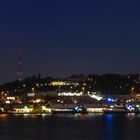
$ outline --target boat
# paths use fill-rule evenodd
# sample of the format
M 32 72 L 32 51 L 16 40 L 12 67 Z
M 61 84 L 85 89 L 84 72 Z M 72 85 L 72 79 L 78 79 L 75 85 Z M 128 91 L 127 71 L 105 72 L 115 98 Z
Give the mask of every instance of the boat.
M 88 113 L 86 108 L 82 106 L 77 106 L 74 108 L 62 108 L 52 109 L 52 114 L 63 114 L 67 113 L 78 114 L 76 113 L 81 114 L 87 114 Z

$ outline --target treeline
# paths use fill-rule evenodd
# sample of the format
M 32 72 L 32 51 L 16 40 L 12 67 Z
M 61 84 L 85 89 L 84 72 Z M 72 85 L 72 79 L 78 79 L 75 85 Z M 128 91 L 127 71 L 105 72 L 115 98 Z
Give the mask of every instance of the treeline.
M 90 74 L 86 75 L 82 74 L 77 75 L 73 75 L 69 77 L 64 78 L 60 78 L 46 77 L 42 78 L 40 74 L 39 75 L 35 75 L 30 77 L 25 78 L 24 80 L 20 81 L 17 80 L 9 83 L 6 83 L 0 86 L 0 90 L 1 92 L 3 91 L 11 93 L 18 93 L 16 94 L 23 92 L 23 93 L 28 92 L 32 92 L 33 88 L 38 91 L 57 90 L 67 90 L 80 91 L 84 87 L 85 92 L 90 91 L 99 91 L 103 93 L 104 94 L 131 94 L 140 93 L 140 74 L 126 74 L 122 75 L 116 74 L 105 74 L 101 75 L 95 74 Z M 55 81 L 62 81 L 67 83 L 71 83 L 71 85 L 58 86 L 54 86 L 50 84 Z M 74 83 L 79 83 L 79 85 L 75 86 L 74 87 Z

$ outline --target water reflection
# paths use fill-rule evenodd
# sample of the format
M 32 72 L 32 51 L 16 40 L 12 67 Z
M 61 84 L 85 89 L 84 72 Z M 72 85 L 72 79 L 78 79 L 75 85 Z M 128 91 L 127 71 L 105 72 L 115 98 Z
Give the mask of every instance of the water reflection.
M 76 114 L 74 115 L 75 119 L 82 120 L 86 120 L 87 119 L 87 115 L 83 114 Z
M 105 114 L 107 115 L 101 114 L 60 114 L 56 115 L 38 114 L 39 115 L 31 114 L 32 115 L 27 114 L 23 115 L 24 114 L 18 115 L 0 115 L 0 119 L 1 123 L 0 128 L 0 133 L 1 139 L 6 140 L 20 140 L 18 139 L 25 140 L 30 140 L 47 139 L 45 138 L 52 140 L 86 140 L 127 140 L 140 139 L 139 133 L 140 125 L 140 114 L 135 115 L 135 114 L 130 113 L 132 114 Z M 135 121 L 130 121 L 130 120 L 134 120 Z
M 53 115 L 49 114 L 12 114 L 14 115 L 2 114 L 0 115 L 0 119 L 13 118 L 17 119 L 16 118 L 32 119 L 33 119 L 33 120 L 38 118 L 43 119 L 45 119 L 49 117 L 50 119 L 50 117 L 53 118 L 51 117 L 56 118 L 60 118 L 64 119 L 62 118 L 68 119 L 68 118 L 70 119 L 79 120 L 83 121 L 81 120 L 95 120 L 95 118 L 98 118 L 103 116 L 103 113 L 95 113 L 91 114 L 57 114 Z M 107 116 L 110 117 L 112 116 Z
M 136 114 L 134 113 L 129 113 L 126 115 L 128 119 L 132 121 L 133 120 L 136 118 Z
M 137 118 L 140 119 L 140 114 L 137 114 Z
M 106 130 L 105 128 L 106 132 L 106 135 L 108 140 L 114 140 L 114 134 L 115 136 L 114 131 L 114 115 L 112 114 L 107 114 L 106 117 Z
M 58 118 L 63 118 L 67 119 L 70 118 L 68 119 L 81 120 L 81 121 L 84 120 L 82 121 L 87 120 L 92 120 L 99 117 L 103 116 L 103 114 L 101 113 L 94 113 L 92 114 L 57 114 L 53 115 L 53 117 Z
M 111 114 L 107 114 L 106 117 L 108 121 L 112 121 L 113 120 L 113 116 L 115 115 Z
M 0 119 L 4 119 L 8 117 L 8 114 L 1 114 L 0 117 Z

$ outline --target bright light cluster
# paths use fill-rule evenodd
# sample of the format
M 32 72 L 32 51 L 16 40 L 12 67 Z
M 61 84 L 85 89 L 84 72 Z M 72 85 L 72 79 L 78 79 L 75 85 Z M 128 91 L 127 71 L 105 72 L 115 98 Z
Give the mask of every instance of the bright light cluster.
M 63 93 L 58 93 L 58 96 L 83 96 L 83 92 L 78 93 L 74 92 L 73 93 L 71 92 L 61 92 Z
M 56 86 L 60 86 L 71 85 L 69 83 L 61 81 L 55 81 L 51 83 L 51 85 Z
M 104 98 L 99 95 L 93 94 L 88 93 L 88 97 L 89 95 L 90 97 L 99 101 L 103 99 Z

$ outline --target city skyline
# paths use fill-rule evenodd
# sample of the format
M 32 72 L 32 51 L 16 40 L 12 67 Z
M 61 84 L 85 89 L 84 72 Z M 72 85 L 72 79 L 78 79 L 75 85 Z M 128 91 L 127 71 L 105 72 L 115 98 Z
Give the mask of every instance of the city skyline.
M 24 77 L 40 73 L 44 76 L 51 76 L 55 77 L 58 76 L 62 77 L 71 75 L 72 74 L 82 73 L 86 74 L 91 73 L 139 73 L 140 71 L 140 54 L 139 56 L 140 48 L 139 36 L 140 29 L 139 25 L 140 21 L 139 11 L 140 12 L 139 6 L 140 2 L 134 1 L 133 3 L 130 1 L 105 1 L 101 0 L 97 1 L 87 1 L 83 0 L 79 1 L 50 1 L 48 2 L 43 0 L 39 1 L 35 0 L 34 2 L 30 0 L 21 2 L 7 0 L 2 2 L 0 6 L 0 18 L 1 30 L 0 35 L 1 39 L 0 44 L 0 52 L 1 60 L 0 58 L 1 70 L 0 76 L 1 78 L 0 83 L 11 81 L 16 79 L 17 63 L 18 55 L 17 48 L 23 48 L 23 65 Z

